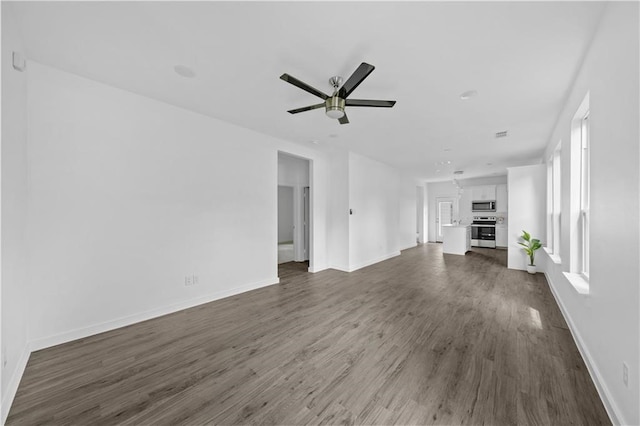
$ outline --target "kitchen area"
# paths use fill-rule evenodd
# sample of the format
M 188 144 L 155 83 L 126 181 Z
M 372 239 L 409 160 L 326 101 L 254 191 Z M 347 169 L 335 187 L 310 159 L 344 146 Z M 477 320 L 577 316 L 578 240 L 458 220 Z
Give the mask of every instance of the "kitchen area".
M 451 196 L 444 196 L 435 197 L 435 241 L 443 243 L 443 253 L 463 255 L 474 247 L 479 247 L 495 249 L 507 249 L 508 195 L 508 190 L 505 178 L 505 183 L 471 185 L 467 183 L 463 185 L 454 180 L 456 192 Z

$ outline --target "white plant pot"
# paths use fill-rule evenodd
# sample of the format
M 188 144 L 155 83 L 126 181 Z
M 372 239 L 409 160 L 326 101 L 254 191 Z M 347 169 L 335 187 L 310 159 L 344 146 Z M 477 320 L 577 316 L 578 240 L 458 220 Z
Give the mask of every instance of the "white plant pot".
M 527 272 L 530 274 L 536 274 L 537 271 L 536 266 L 537 265 L 527 265 Z

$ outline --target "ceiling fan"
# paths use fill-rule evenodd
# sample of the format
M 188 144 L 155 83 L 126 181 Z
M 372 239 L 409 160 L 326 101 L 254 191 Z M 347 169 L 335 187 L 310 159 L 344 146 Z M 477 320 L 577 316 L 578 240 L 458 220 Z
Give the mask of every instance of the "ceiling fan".
M 343 79 L 339 76 L 334 76 L 329 79 L 329 83 L 334 89 L 333 94 L 330 96 L 299 80 L 285 73 L 279 78 L 310 93 L 324 100 L 324 102 L 310 106 L 289 110 L 289 113 L 294 114 L 319 108 L 325 107 L 326 115 L 330 117 L 338 120 L 340 124 L 347 124 L 349 121 L 345 112 L 345 107 L 383 107 L 390 108 L 394 106 L 397 101 L 380 100 L 346 99 L 375 68 L 374 66 L 363 62 L 346 81 L 342 85 Z

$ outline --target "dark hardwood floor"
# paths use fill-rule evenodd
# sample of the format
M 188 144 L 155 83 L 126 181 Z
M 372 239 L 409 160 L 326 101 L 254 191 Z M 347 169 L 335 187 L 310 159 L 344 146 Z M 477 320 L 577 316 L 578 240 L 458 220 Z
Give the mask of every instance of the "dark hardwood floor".
M 563 424 L 611 424 L 543 275 L 506 269 L 506 251 L 480 249 L 463 256 L 443 255 L 439 244 L 428 244 L 404 251 L 400 256 L 349 274 L 331 270 L 313 274 L 306 273 L 306 265 L 291 263 L 280 265 L 281 283 L 106 333 L 36 352 L 31 356 L 8 419 L 8 425 L 61 424 L 91 425 L 222 424 Z

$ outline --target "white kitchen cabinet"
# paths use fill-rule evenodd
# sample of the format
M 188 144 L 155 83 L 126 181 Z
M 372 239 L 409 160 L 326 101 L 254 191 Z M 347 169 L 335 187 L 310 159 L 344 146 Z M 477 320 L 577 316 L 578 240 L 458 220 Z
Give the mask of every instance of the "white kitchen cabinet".
M 500 184 L 496 186 L 496 212 L 508 212 L 508 192 L 506 184 Z
M 475 186 L 471 187 L 472 193 L 472 201 L 491 200 L 496 200 L 496 185 L 483 185 L 479 186 Z
M 471 226 L 449 225 L 445 225 L 442 227 L 443 237 L 443 253 L 463 255 L 471 249 Z

